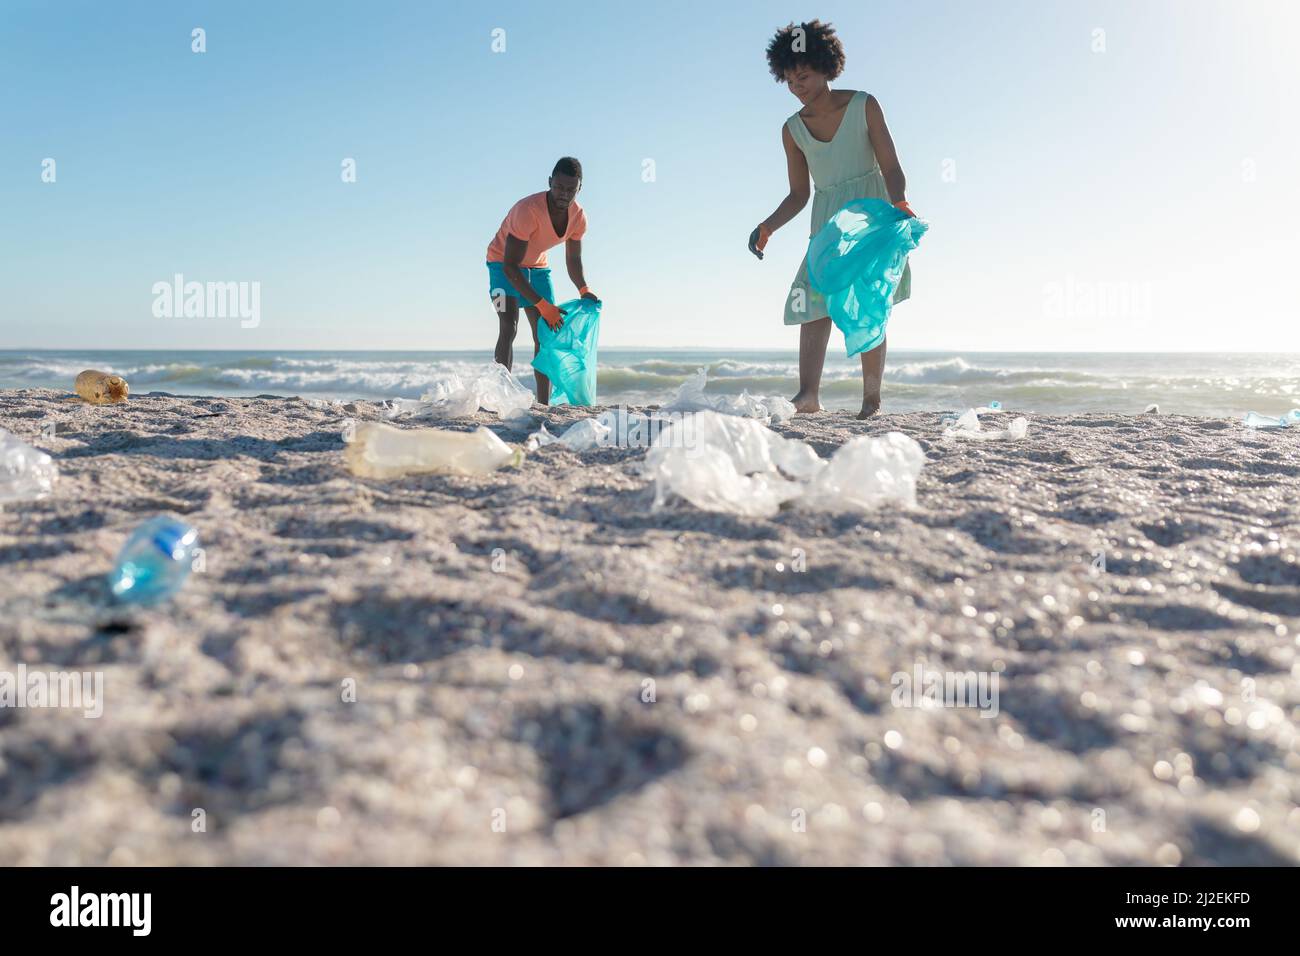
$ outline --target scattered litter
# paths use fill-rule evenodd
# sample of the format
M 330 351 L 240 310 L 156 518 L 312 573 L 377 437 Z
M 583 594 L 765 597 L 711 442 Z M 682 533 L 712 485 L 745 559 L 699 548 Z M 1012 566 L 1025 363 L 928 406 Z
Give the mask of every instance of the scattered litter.
M 619 407 L 604 411 L 598 416 L 577 421 L 558 437 L 550 434 L 543 425 L 540 430 L 529 437 L 530 449 L 557 442 L 565 445 L 574 451 L 585 451 L 599 446 L 634 447 L 649 447 L 653 435 L 658 428 L 681 416 L 670 419 L 659 419 Z
M 183 586 L 192 570 L 199 551 L 197 530 L 174 514 L 160 514 L 144 522 L 134 530 L 119 553 L 114 569 L 109 578 L 112 594 L 122 602 L 148 605 L 170 598 Z
M 551 444 L 555 443 L 559 440 L 547 430 L 544 423 L 537 432 L 535 432 L 528 437 L 525 444 L 525 450 L 530 453 L 535 451 L 539 448 Z
M 864 511 L 895 501 L 909 507 L 916 503 L 916 481 L 925 462 L 924 452 L 915 440 L 898 432 L 890 432 L 880 437 L 858 436 L 837 449 L 825 467 L 817 472 L 804 495 L 797 501 L 800 507 L 829 512 Z
M 502 416 L 502 421 L 514 428 L 525 428 L 532 424 L 533 418 L 528 407 L 520 407 L 514 409 L 507 414 Z
M 1294 416 L 1295 412 L 1279 418 L 1274 418 L 1251 411 L 1246 414 L 1243 420 L 1245 427 L 1253 429 L 1282 428 L 1288 427 L 1298 420 Z
M 680 386 L 671 401 L 662 407 L 664 412 L 681 411 L 714 411 L 722 414 L 781 422 L 797 414 L 793 403 L 781 397 L 751 396 L 746 389 L 739 396 L 717 395 L 706 394 L 707 369 L 701 366 L 694 375 Z
M 1144 410 L 1144 414 L 1159 415 L 1161 414 L 1159 405 L 1154 403 L 1147 406 Z
M 597 393 L 598 343 L 601 302 L 597 300 L 579 299 L 565 302 L 557 306 L 565 313 L 562 328 L 553 331 L 544 321 L 539 321 L 537 327 L 539 350 L 532 363 L 532 367 L 547 377 L 551 384 L 551 405 L 591 406 L 595 404 Z
M 4 429 L 0 429 L 0 504 L 8 502 L 42 499 L 51 493 L 58 474 L 57 468 L 49 455 L 23 442 Z
M 911 505 L 915 500 L 915 481 L 925 460 L 916 441 L 895 432 L 882 437 L 859 436 L 839 449 L 828 463 L 807 444 L 777 434 L 756 420 L 703 410 L 662 430 L 647 455 L 643 474 L 655 483 L 655 510 L 680 497 L 703 510 L 757 517 L 774 516 L 785 503 L 822 511 L 862 511 L 890 500 Z
M 97 370 L 85 370 L 78 375 L 75 381 L 75 391 L 85 401 L 94 404 L 109 404 L 128 401 L 129 389 L 128 383 L 122 377 Z
M 810 240 L 807 258 L 808 271 L 812 286 L 824 296 L 829 315 L 845 336 L 847 355 L 851 357 L 877 347 L 884 338 L 886 325 L 898 285 L 902 278 L 908 255 L 917 245 L 930 226 L 927 222 L 907 215 L 885 200 L 869 198 L 852 201 L 836 212 Z
M 507 444 L 488 428 L 480 427 L 473 432 L 461 432 L 430 428 L 402 429 L 380 423 L 364 423 L 357 426 L 355 435 L 344 451 L 345 461 L 356 476 L 371 478 L 393 478 L 412 474 L 433 473 L 468 475 L 486 474 L 506 466 L 517 466 L 523 459 L 523 450 Z
M 398 399 L 390 401 L 387 416 L 390 420 L 402 417 L 447 419 L 466 417 L 475 413 L 481 408 L 506 419 L 532 408 L 533 394 L 515 379 L 512 373 L 499 363 L 490 363 L 462 377 L 454 373 L 434 382 L 420 400 Z
M 585 451 L 607 443 L 612 430 L 604 420 L 606 413 L 598 417 L 583 419 L 573 424 L 556 441 L 576 451 Z
M 1025 439 L 1028 429 L 1028 420 L 1023 417 L 1015 418 L 1005 429 L 981 430 L 978 409 L 971 408 L 950 424 L 945 423 L 943 438 L 948 439 L 960 438 L 978 440 Z
M 558 442 L 575 451 L 585 451 L 598 447 L 650 448 L 656 444 L 658 436 L 670 426 L 685 423 L 685 433 L 693 434 L 691 420 L 696 413 L 691 411 L 659 411 L 649 414 L 633 411 L 623 407 L 608 409 L 597 416 L 576 422 L 558 438 L 548 432 L 544 425 L 527 439 L 529 450 Z

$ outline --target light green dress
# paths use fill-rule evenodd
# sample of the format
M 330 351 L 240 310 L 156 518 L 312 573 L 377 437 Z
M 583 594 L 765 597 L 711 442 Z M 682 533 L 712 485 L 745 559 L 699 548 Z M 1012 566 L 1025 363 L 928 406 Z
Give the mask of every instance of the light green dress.
M 822 142 L 814 138 L 798 114 L 791 115 L 786 124 L 796 145 L 804 154 L 815 187 L 809 236 L 813 235 L 837 212 L 852 200 L 866 198 L 890 199 L 884 179 L 868 137 L 866 121 L 866 93 L 858 90 L 851 99 L 838 129 L 830 142 Z M 806 254 L 786 300 L 785 325 L 796 325 L 829 316 L 823 297 L 809 286 Z M 909 262 L 892 301 L 898 303 L 910 297 L 911 274 Z

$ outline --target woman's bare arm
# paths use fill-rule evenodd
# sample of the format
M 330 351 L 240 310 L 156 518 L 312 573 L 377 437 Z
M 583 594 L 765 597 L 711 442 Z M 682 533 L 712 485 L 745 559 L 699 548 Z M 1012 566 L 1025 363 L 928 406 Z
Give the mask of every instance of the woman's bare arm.
M 866 114 L 868 135 L 870 143 L 880 167 L 891 201 L 895 203 L 906 201 L 906 180 L 890 133 L 881 106 L 874 96 L 868 95 L 866 99 Z
M 787 160 L 787 167 L 789 183 L 789 192 L 776 209 L 763 223 L 770 232 L 774 232 L 790 221 L 806 206 L 811 194 L 809 172 L 805 156 L 795 143 L 788 126 L 782 125 L 782 141 Z
M 789 184 L 789 192 L 772 214 L 750 233 L 749 249 L 759 259 L 763 259 L 763 248 L 771 234 L 796 216 L 806 205 L 810 196 L 809 175 L 806 159 L 794 142 L 787 126 L 782 126 L 782 140 L 786 155 Z

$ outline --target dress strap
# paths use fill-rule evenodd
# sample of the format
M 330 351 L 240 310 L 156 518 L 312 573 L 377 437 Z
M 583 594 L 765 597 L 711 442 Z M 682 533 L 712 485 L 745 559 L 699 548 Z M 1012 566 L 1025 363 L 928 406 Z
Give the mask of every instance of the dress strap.
M 865 137 L 867 129 L 865 110 L 866 99 L 868 95 L 865 91 L 857 91 L 849 104 L 849 108 L 853 113 L 855 118 L 854 121 L 861 130 Z
M 807 153 L 809 146 L 810 135 L 805 124 L 796 112 L 787 119 L 786 124 L 796 144 L 803 152 Z

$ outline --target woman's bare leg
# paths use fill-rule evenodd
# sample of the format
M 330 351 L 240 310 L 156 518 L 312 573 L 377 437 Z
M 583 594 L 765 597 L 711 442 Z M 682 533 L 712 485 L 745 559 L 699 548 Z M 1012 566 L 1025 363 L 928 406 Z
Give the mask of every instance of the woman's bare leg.
M 494 301 L 494 308 L 498 310 L 499 332 L 495 350 L 495 361 L 509 369 L 513 369 L 513 343 L 517 332 L 518 314 L 518 300 L 514 297 L 504 297 Z
M 820 411 L 819 390 L 826 350 L 832 327 L 831 319 L 827 317 L 803 323 L 800 327 L 799 391 L 792 401 L 799 413 L 811 413 Z
M 863 378 L 863 407 L 857 418 L 865 419 L 874 415 L 879 409 L 881 402 L 881 386 L 886 354 L 886 340 L 882 340 L 881 344 L 874 349 L 861 354 Z
M 543 405 L 549 405 L 550 393 L 550 383 L 548 378 L 539 371 L 534 370 L 537 398 L 538 402 Z M 540 313 L 536 308 L 526 307 L 525 312 L 531 327 L 534 346 L 534 357 L 540 350 L 540 345 L 537 328 L 537 324 L 541 319 Z

